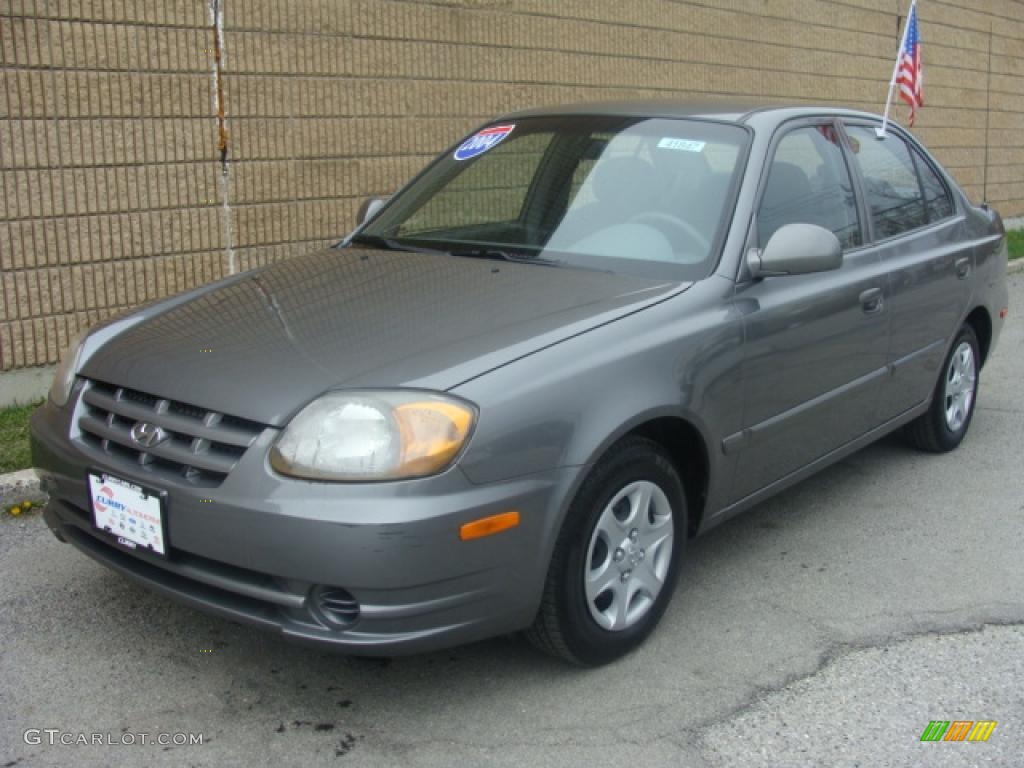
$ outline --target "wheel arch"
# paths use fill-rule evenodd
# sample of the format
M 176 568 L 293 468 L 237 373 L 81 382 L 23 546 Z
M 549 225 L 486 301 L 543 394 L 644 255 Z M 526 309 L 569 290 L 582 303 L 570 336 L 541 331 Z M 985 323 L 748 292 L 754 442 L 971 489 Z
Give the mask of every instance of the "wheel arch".
M 656 443 L 666 451 L 683 482 L 688 510 L 688 523 L 689 535 L 693 536 L 699 530 L 704 515 L 712 471 L 706 434 L 697 420 L 672 409 L 659 409 L 638 416 L 616 429 L 594 450 L 587 464 L 591 466 L 621 440 L 636 436 L 644 437 Z
M 993 331 L 992 320 L 986 307 L 978 305 L 968 314 L 964 322 L 971 326 L 978 340 L 979 352 L 981 358 L 979 368 L 984 366 L 991 346 Z

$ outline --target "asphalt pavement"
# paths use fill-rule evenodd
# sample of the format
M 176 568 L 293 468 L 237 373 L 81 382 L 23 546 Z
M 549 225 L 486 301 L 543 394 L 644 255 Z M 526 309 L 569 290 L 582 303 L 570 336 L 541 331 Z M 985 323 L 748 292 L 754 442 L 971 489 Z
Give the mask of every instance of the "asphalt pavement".
M 916 453 L 893 435 L 700 538 L 689 549 L 680 587 L 658 631 L 640 651 L 606 668 L 582 671 L 541 656 L 513 637 L 418 657 L 371 661 L 323 653 L 189 610 L 136 587 L 52 538 L 38 517 L 0 520 L 0 768 L 47 766 L 457 766 L 673 766 L 1023 766 L 1024 753 L 1024 274 L 1011 277 L 1011 314 L 997 353 L 983 372 L 979 403 L 970 432 L 960 449 L 944 457 Z M 923 742 L 919 739 L 930 721 L 997 721 L 988 742 Z M 203 744 L 177 745 L 172 734 L 200 734 Z M 161 733 L 171 735 L 167 744 L 148 744 Z

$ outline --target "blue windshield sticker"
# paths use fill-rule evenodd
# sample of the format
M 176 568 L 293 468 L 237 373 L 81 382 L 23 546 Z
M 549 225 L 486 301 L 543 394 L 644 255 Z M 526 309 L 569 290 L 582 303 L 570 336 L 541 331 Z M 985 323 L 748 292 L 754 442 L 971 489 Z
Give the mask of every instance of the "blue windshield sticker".
M 515 126 L 513 123 L 508 125 L 494 126 L 482 130 L 461 144 L 454 153 L 454 159 L 458 161 L 467 160 L 477 156 L 491 149 L 503 140 L 511 133 Z
M 704 147 L 706 146 L 706 142 L 667 137 L 659 141 L 657 147 L 659 148 L 699 153 L 703 151 Z

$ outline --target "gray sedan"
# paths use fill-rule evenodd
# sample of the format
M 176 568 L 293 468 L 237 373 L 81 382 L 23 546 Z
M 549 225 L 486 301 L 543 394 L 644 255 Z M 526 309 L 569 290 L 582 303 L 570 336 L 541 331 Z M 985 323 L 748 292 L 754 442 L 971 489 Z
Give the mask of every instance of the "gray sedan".
M 449 148 L 394 197 L 364 203 L 357 229 L 335 247 L 230 277 L 106 322 L 77 340 L 60 364 L 47 402 L 32 418 L 33 459 L 50 497 L 44 519 L 57 537 L 131 579 L 188 604 L 297 639 L 363 655 L 419 652 L 519 630 L 542 649 L 584 666 L 605 663 L 635 648 L 654 629 L 672 597 L 687 540 L 892 431 L 902 429 L 913 446 L 936 453 L 956 449 L 970 425 L 983 365 L 994 349 L 1007 311 L 1005 234 L 998 214 L 971 202 L 922 146 L 898 126 L 879 136 L 879 117 L 854 111 L 806 107 L 625 103 L 542 109 L 504 116 Z

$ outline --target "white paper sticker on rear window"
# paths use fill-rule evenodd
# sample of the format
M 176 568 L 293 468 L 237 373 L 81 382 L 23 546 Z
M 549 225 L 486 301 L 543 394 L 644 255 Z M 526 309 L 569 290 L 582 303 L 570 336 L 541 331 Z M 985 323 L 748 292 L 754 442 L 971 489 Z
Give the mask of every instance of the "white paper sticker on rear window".
M 691 152 L 702 152 L 707 142 L 667 137 L 661 139 L 658 143 L 657 147 L 659 148 Z

